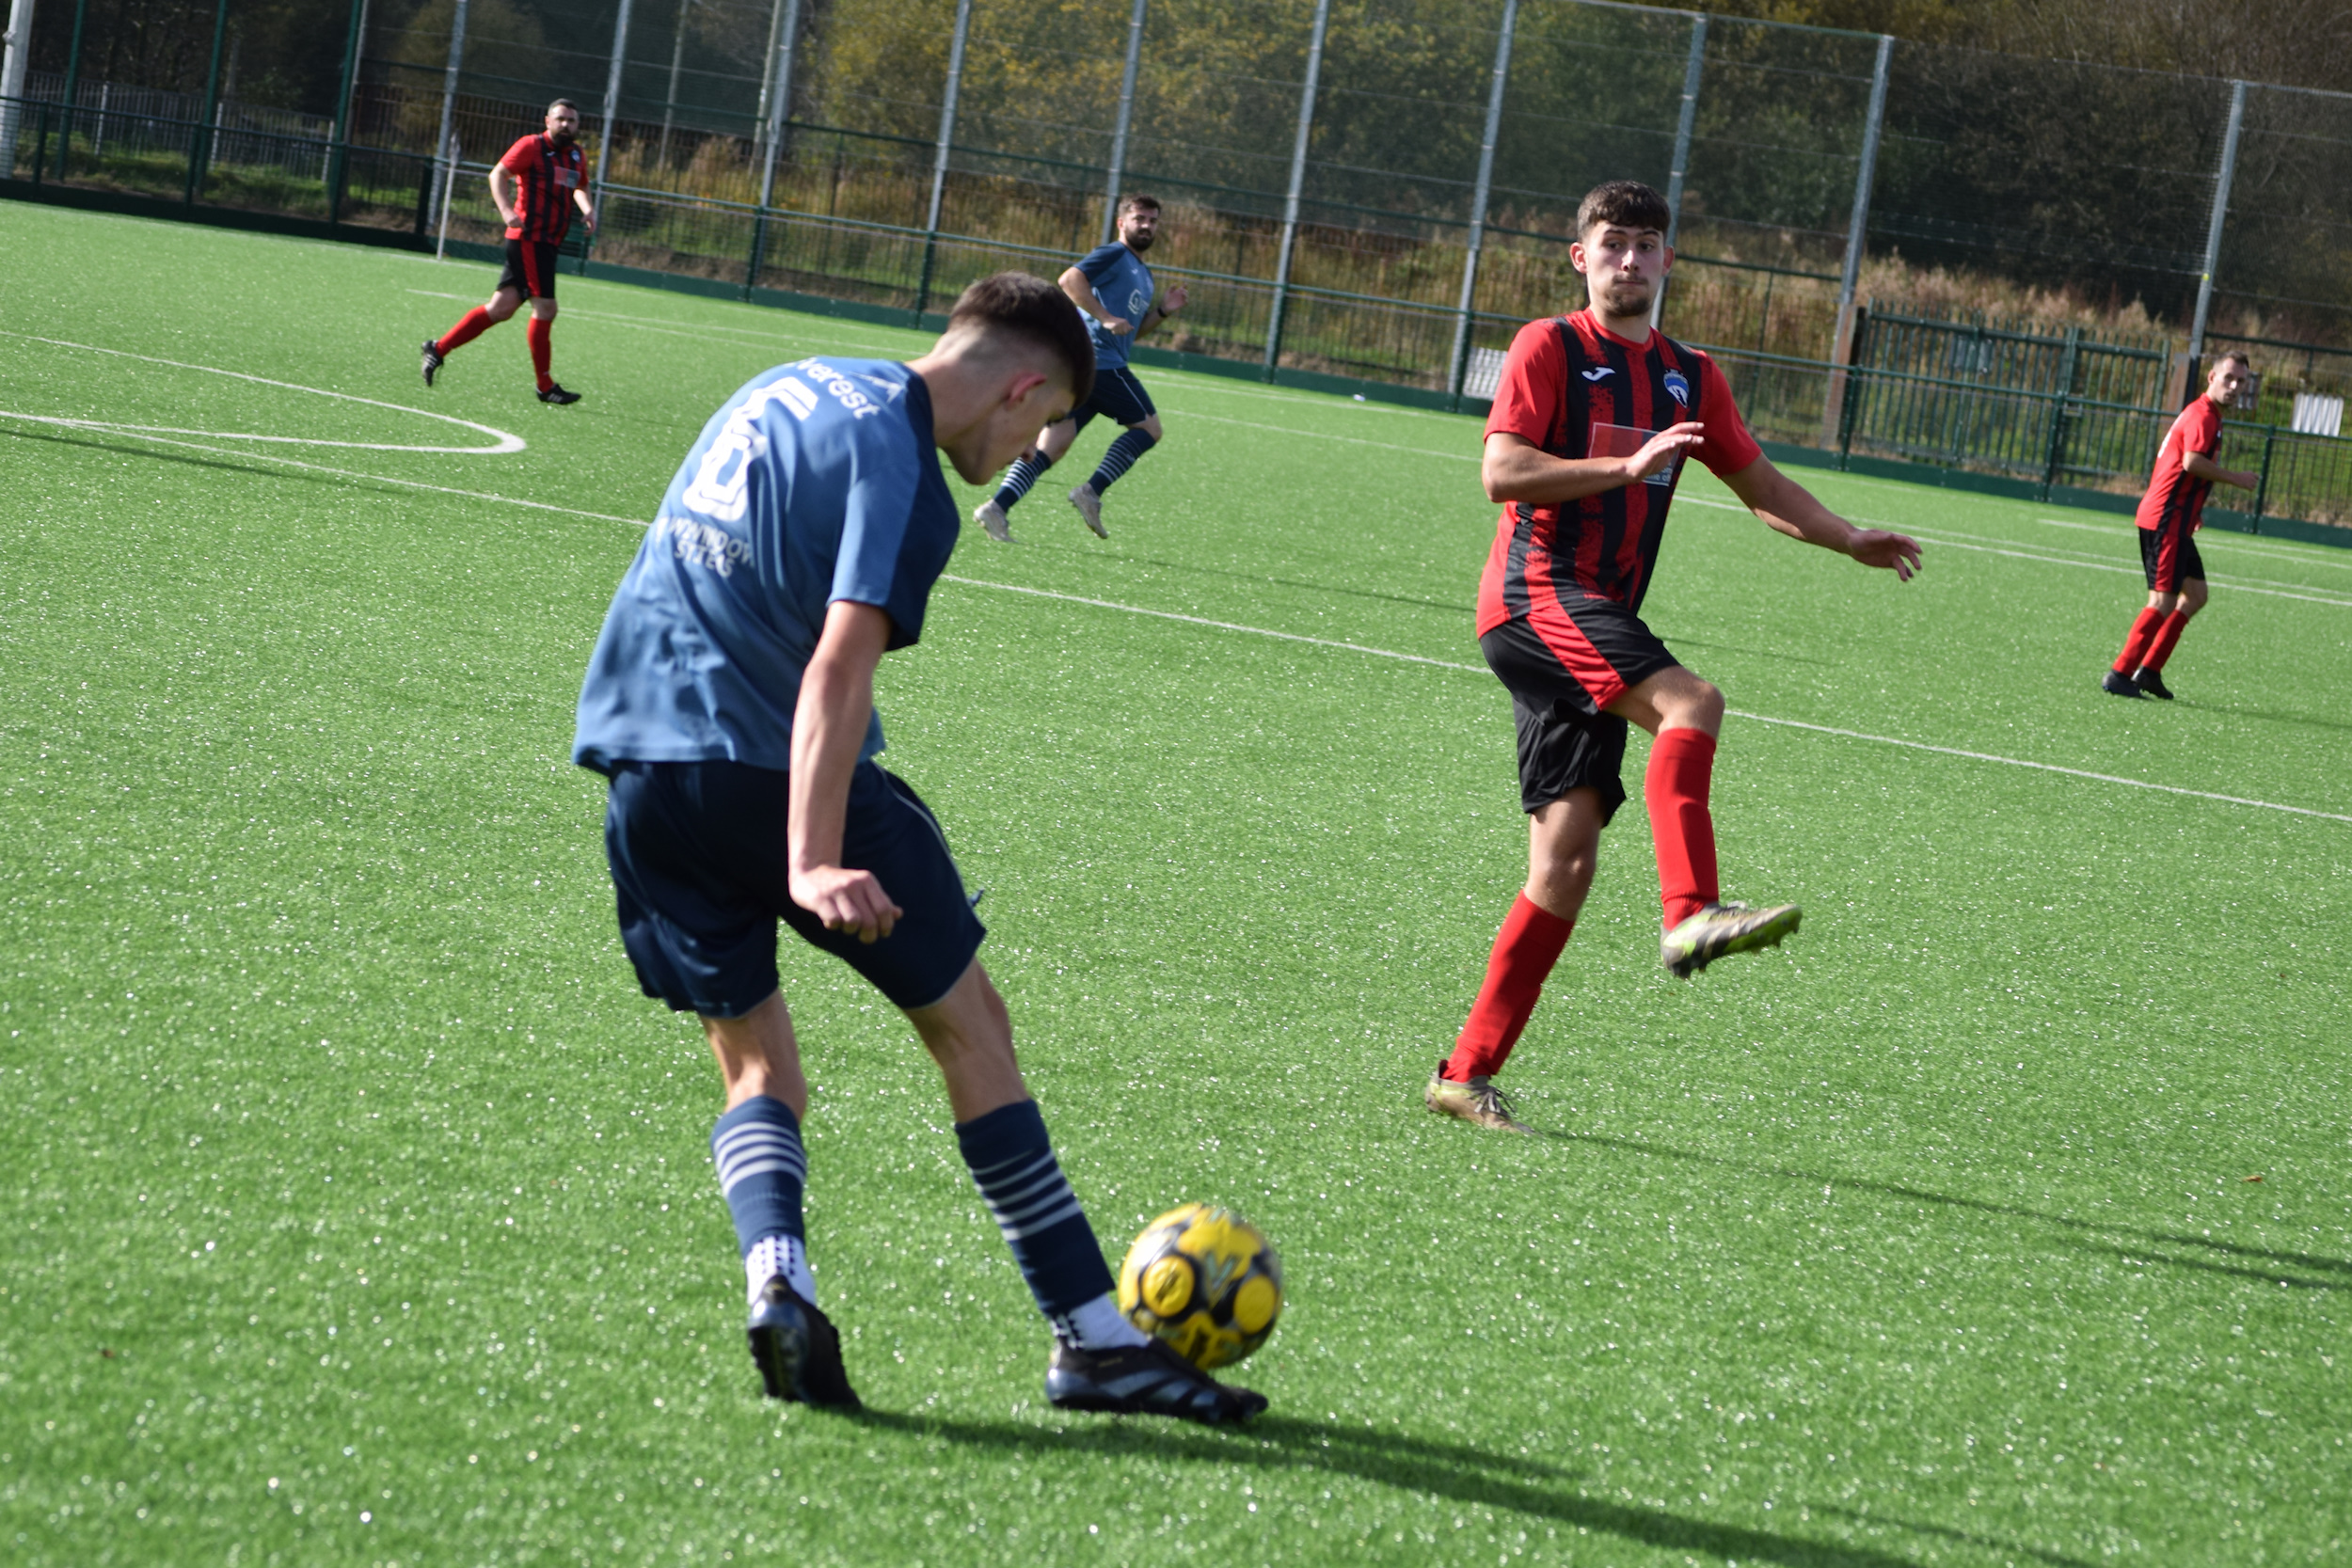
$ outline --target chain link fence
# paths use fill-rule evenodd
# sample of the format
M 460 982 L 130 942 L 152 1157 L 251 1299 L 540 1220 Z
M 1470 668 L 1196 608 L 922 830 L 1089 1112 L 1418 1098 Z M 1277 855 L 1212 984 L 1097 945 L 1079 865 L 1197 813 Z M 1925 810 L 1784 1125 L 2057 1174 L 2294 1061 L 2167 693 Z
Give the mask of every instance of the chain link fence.
M 485 245 L 499 233 L 481 174 L 559 93 L 581 103 L 603 205 L 596 261 L 923 315 L 984 273 L 1011 265 L 1051 276 L 1106 236 L 1118 194 L 1147 190 L 1167 204 L 1153 268 L 1193 298 L 1156 344 L 1267 377 L 1342 376 L 1454 404 L 1481 401 L 1518 325 L 1582 301 L 1569 252 L 1575 202 L 1600 179 L 1633 176 L 1669 193 L 1678 257 L 1660 325 L 1722 360 L 1758 435 L 1788 445 L 1973 469 L 2041 487 L 2135 490 L 2201 356 L 2241 346 L 2263 373 L 2257 406 L 2230 428 L 2272 476 L 2255 511 L 2352 523 L 2341 404 L 2352 388 L 2352 97 L 1915 44 L 1868 35 L 1582 0 L 1130 0 L 1083 8 L 948 0 L 371 0 L 337 117 L 272 120 L 219 90 L 218 47 L 206 92 L 163 94 L 105 82 L 35 73 L 22 101 L 0 103 L 0 140 L 13 180 L 252 209 Z

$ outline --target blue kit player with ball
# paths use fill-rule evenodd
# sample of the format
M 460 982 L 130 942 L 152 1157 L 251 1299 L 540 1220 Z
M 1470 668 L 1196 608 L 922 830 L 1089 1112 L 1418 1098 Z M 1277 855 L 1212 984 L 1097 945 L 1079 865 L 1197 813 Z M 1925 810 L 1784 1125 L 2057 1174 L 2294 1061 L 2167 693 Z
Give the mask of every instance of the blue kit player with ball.
M 855 1409 L 834 1327 L 817 1305 L 802 1215 L 808 1091 L 775 960 L 779 924 L 848 963 L 905 1013 L 943 1073 L 961 1153 L 1055 1335 L 1046 1392 L 1057 1407 L 1232 1422 L 1264 1409 L 1263 1397 L 1220 1385 L 1119 1314 L 1112 1277 L 1014 1060 L 1009 1012 L 976 958 L 983 935 L 939 824 L 914 791 L 874 761 L 883 743 L 872 687 L 882 656 L 918 641 L 930 592 L 955 546 L 961 522 L 933 448 L 969 483 L 991 476 L 1090 393 L 1094 356 L 1075 307 L 1042 279 L 1002 273 L 967 289 L 932 350 L 909 363 L 815 357 L 763 372 L 717 410 L 680 467 L 610 609 L 580 697 L 574 760 L 610 779 L 606 839 L 624 942 L 646 994 L 699 1015 L 726 1087 L 711 1148 L 745 1264 L 751 1351 L 771 1397 Z

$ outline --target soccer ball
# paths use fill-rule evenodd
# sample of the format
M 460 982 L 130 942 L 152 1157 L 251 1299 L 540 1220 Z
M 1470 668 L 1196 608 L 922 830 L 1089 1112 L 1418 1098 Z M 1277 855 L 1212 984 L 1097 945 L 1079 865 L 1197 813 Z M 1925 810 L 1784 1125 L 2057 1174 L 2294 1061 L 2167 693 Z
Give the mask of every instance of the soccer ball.
M 1119 1308 L 1136 1326 L 1166 1341 L 1195 1365 L 1209 1370 L 1240 1361 L 1260 1347 L 1272 1333 L 1282 1307 L 1280 1265 L 1265 1235 L 1227 1208 L 1195 1203 L 1154 1218 L 1131 1245 L 1118 1275 Z

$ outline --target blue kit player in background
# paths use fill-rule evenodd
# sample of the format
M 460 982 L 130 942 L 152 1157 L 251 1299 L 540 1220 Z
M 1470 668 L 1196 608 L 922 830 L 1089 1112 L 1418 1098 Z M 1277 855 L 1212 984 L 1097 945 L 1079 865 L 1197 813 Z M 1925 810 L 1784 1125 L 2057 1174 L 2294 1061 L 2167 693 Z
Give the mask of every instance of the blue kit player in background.
M 1123 426 L 1089 480 L 1070 491 L 1069 499 L 1096 536 L 1108 537 L 1101 519 L 1102 494 L 1163 437 L 1163 427 L 1152 400 L 1126 362 L 1129 343 L 1183 310 L 1188 292 L 1179 284 L 1162 296 L 1143 258 L 1155 241 L 1161 204 L 1151 196 L 1134 195 L 1120 203 L 1118 241 L 1096 248 L 1059 277 L 1060 288 L 1086 316 L 1094 349 L 1096 372 L 1092 394 L 1068 418 L 1049 427 L 1037 446 L 1013 463 L 997 492 L 973 514 L 993 540 L 1010 543 L 1008 513 L 1055 462 L 1066 453 L 1085 426 L 1100 414 Z
M 606 839 L 624 943 L 646 994 L 699 1015 L 726 1086 L 711 1150 L 745 1264 L 751 1351 L 771 1397 L 856 1409 L 835 1330 L 817 1305 L 802 1215 L 808 1091 L 776 964 L 777 924 L 850 964 L 906 1014 L 943 1073 L 961 1153 L 1055 1335 L 1045 1388 L 1057 1407 L 1232 1422 L 1265 1408 L 1262 1397 L 1218 1384 L 1120 1316 L 1101 1248 L 1057 1162 L 1014 1057 L 1008 1011 L 975 956 L 983 935 L 939 824 L 913 791 L 873 760 L 883 745 L 872 684 L 882 655 L 918 641 L 929 594 L 954 548 L 961 523 L 933 447 L 970 483 L 983 482 L 1089 392 L 1094 360 L 1076 310 L 1043 280 L 1009 272 L 972 285 L 930 352 L 908 363 L 826 357 L 782 366 L 755 377 L 714 414 L 683 463 L 610 609 L 580 696 L 574 760 L 610 779 Z

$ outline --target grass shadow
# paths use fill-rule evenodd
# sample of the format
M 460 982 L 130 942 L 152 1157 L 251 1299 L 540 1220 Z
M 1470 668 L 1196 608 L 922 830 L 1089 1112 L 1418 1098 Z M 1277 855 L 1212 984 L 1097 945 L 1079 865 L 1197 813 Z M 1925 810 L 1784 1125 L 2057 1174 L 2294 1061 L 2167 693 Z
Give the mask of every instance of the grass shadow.
M 1805 1182 L 1809 1185 L 1827 1185 L 2008 1217 L 2032 1220 L 2086 1235 L 2132 1238 L 2153 1246 L 2200 1249 L 2235 1261 L 2209 1261 L 2148 1251 L 2129 1252 L 2109 1243 L 2085 1244 L 2128 1259 L 2312 1289 L 2334 1291 L 2352 1290 L 2352 1260 L 2302 1253 L 2275 1251 L 2203 1237 L 2139 1229 L 1879 1180 L 1836 1176 L 1782 1166 L 1756 1165 L 1718 1156 L 1605 1134 L 1538 1130 L 1540 1136 Z
M 2301 727 L 2317 728 L 2352 733 L 2352 721 L 2332 721 L 2301 714 L 2280 713 L 2177 698 L 2173 705 L 2179 708 Z
M 1264 1470 L 1339 1473 L 1411 1495 L 1434 1496 L 1457 1503 L 1501 1510 L 1714 1560 L 1783 1564 L 1792 1568 L 1917 1568 L 1916 1560 L 1875 1548 L 1818 1542 L 1596 1497 L 1579 1490 L 1575 1473 L 1541 1462 L 1390 1433 L 1270 1415 L 1228 1433 L 1162 1423 L 1081 1417 L 1060 1431 L 1009 1421 L 977 1421 L 867 1410 L 856 1418 L 863 1424 L 975 1448 L 1096 1454 L 1117 1459 L 1175 1459 Z M 2072 1560 L 2030 1553 L 2062 1568 L 2090 1568 Z

